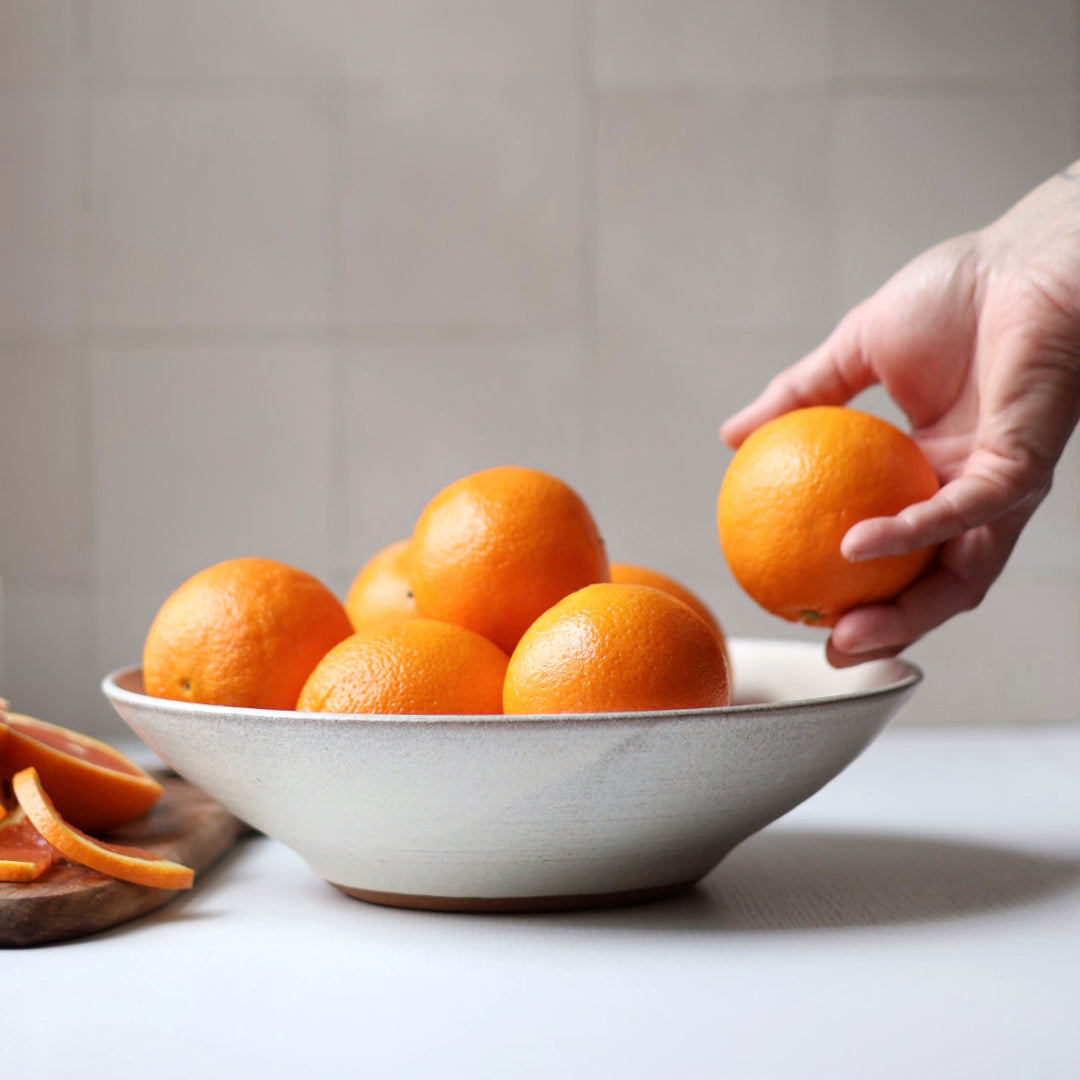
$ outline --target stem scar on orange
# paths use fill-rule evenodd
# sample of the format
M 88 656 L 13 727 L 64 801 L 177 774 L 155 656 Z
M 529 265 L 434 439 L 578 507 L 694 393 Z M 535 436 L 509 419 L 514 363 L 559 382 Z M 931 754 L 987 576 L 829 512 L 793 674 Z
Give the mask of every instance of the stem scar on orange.
M 501 465 L 460 478 L 437 494 L 422 511 L 412 535 L 412 584 L 419 614 L 453 623 L 482 634 L 509 654 L 533 620 L 571 592 L 588 585 L 609 580 L 609 566 L 603 543 L 591 513 L 582 498 L 564 481 L 536 469 Z
M 111 746 L 94 738 L 32 717 L 9 712 L 0 721 L 0 777 L 10 780 L 18 771 L 34 766 L 52 793 L 60 813 L 77 827 L 93 831 L 105 831 L 140 816 L 151 808 L 162 794 L 162 786 L 147 772 Z
M 355 630 L 394 619 L 416 617 L 418 613 L 411 583 L 411 544 L 409 539 L 402 539 L 380 550 L 363 565 L 356 575 L 346 596 L 345 607 Z
M 937 548 L 926 548 L 903 555 L 851 562 L 842 555 L 839 544 L 854 523 L 873 517 L 895 515 L 909 505 L 931 498 L 940 487 L 933 468 L 916 442 L 889 422 L 858 410 L 837 406 L 814 406 L 789 412 L 762 425 L 739 447 L 724 477 L 718 501 L 718 529 L 722 551 L 737 582 L 760 606 L 784 619 L 829 627 L 849 608 L 892 599 L 924 571 Z
M 94 839 L 72 826 L 62 818 L 43 787 L 35 769 L 30 767 L 15 774 L 12 783 L 16 798 L 37 831 L 65 858 L 115 878 L 136 884 L 169 889 L 187 889 L 193 885 L 194 872 L 191 868 L 162 858 L 144 849 L 111 844 Z

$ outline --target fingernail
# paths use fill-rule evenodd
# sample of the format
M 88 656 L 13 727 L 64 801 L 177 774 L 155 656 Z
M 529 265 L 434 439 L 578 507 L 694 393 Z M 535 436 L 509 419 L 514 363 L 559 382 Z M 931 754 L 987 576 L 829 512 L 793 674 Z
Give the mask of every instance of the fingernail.
M 846 645 L 833 639 L 833 646 L 839 652 L 851 655 L 859 655 L 875 651 L 884 647 L 880 641 L 870 637 L 863 636 L 855 639 Z
M 842 556 L 850 562 L 857 562 L 866 561 L 870 556 L 859 546 L 858 539 L 851 540 L 847 535 L 841 541 L 840 549 Z

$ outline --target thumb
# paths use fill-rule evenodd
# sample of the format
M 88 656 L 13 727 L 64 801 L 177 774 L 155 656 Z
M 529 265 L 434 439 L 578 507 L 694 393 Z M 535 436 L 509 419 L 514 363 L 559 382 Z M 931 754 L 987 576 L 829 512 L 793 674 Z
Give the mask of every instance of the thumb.
M 720 435 L 730 446 L 737 447 L 757 428 L 766 422 L 793 409 L 822 404 L 844 404 L 877 380 L 869 363 L 864 345 L 869 301 L 865 301 L 850 312 L 819 347 L 773 378 L 760 396 L 722 424 Z

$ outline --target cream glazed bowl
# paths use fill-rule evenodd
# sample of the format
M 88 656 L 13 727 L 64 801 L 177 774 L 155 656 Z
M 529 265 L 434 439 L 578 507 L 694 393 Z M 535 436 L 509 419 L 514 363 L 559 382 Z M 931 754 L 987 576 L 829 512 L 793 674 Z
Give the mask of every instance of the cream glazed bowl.
M 882 660 L 839 671 L 828 664 L 819 643 L 733 639 L 730 645 L 737 702 L 729 707 L 680 711 L 543 716 L 408 716 L 299 713 L 190 704 L 146 696 L 137 666 L 106 676 L 102 690 L 125 722 L 172 768 L 252 826 L 297 851 L 318 875 L 351 895 L 378 903 L 443 910 L 537 910 L 609 905 L 657 897 L 689 887 L 711 871 L 735 846 L 812 795 L 855 759 L 913 693 L 923 674 L 906 660 Z

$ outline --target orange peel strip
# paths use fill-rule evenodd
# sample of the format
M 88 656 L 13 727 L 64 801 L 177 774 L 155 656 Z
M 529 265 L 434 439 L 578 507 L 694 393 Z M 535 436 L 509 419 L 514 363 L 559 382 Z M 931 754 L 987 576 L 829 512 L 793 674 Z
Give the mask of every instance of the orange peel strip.
M 17 800 L 38 832 L 67 859 L 116 878 L 136 884 L 168 889 L 188 889 L 194 884 L 194 869 L 165 859 L 143 849 L 109 844 L 88 836 L 62 819 L 42 786 L 36 769 L 29 767 L 15 774 L 12 784 Z

